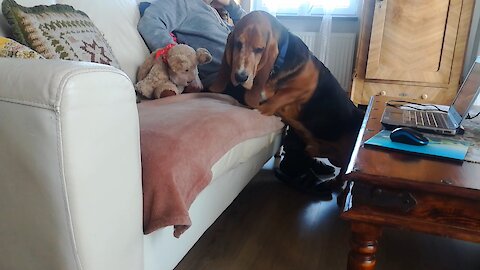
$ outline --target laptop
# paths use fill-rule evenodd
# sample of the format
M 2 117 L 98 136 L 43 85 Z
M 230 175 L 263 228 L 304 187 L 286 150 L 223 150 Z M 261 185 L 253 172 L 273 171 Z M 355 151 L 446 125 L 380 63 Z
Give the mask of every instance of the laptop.
M 459 90 L 453 102 L 448 108 L 448 110 L 437 110 L 444 105 L 427 104 L 423 105 L 419 104 L 400 103 L 393 101 L 389 101 L 383 113 L 381 122 L 388 130 L 396 127 L 403 126 L 415 128 L 426 131 L 434 132 L 447 135 L 455 135 L 462 122 L 466 117 L 471 106 L 472 106 L 480 92 L 480 56 L 478 56 L 475 61 Z

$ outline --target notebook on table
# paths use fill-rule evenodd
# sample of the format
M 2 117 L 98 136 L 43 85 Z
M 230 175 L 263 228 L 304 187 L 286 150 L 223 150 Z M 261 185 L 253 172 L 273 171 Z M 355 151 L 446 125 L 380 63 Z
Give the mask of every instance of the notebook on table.
M 472 66 L 466 78 L 460 88 L 453 102 L 449 107 L 447 111 L 442 111 L 438 110 L 439 106 L 434 104 L 426 105 L 421 110 L 419 107 L 403 106 L 394 106 L 390 103 L 388 103 L 383 113 L 381 122 L 388 128 L 393 128 L 401 126 L 411 127 L 427 131 L 431 131 L 442 134 L 455 135 L 462 122 L 465 118 L 479 93 L 480 87 L 480 55 Z

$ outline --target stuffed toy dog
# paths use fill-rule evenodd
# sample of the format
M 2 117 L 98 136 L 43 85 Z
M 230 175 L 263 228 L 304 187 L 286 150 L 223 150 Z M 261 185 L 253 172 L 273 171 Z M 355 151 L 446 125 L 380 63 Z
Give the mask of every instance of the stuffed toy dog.
M 190 46 L 183 44 L 171 44 L 153 52 L 150 55 L 139 68 L 137 74 L 137 83 L 135 86 L 137 93 L 146 98 L 151 99 L 155 99 L 180 94 L 182 93 L 185 87 L 191 84 L 195 86 L 194 88 L 201 90 L 203 87 L 198 76 L 198 72 L 197 65 L 209 63 L 212 59 L 210 52 L 206 49 L 202 48 L 195 50 Z

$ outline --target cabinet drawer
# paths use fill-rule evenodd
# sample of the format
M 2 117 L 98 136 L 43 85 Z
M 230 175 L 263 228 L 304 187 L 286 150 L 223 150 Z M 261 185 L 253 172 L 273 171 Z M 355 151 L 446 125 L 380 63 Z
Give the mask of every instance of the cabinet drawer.
M 380 95 L 387 96 L 395 98 L 405 98 L 418 100 L 422 103 L 432 103 L 449 105 L 453 100 L 457 92 L 452 91 L 447 88 L 439 88 L 419 86 L 379 83 L 365 82 L 363 91 L 362 95 L 362 99 L 369 100 L 371 96 Z

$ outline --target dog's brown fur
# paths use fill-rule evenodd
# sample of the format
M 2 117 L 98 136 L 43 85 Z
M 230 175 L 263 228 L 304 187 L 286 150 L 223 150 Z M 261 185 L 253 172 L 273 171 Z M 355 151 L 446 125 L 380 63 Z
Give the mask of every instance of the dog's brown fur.
M 264 12 L 256 11 L 248 14 L 237 23 L 233 32 L 229 35 L 218 80 L 209 90 L 216 92 L 222 92 L 230 81 L 234 85 L 242 84 L 245 89 L 245 103 L 266 115 L 278 115 L 299 134 L 306 144 L 306 152 L 313 157 L 326 157 L 335 165 L 342 168 L 342 173 L 345 171 L 363 118 L 363 112 L 354 106 L 336 80 L 318 59 L 311 53 L 303 42 L 297 37 L 288 32 L 274 17 Z M 275 63 L 281 51 L 281 46 L 287 34 L 288 47 L 285 63 L 277 70 Z M 236 80 L 239 74 L 247 75 L 248 79 L 243 82 Z

